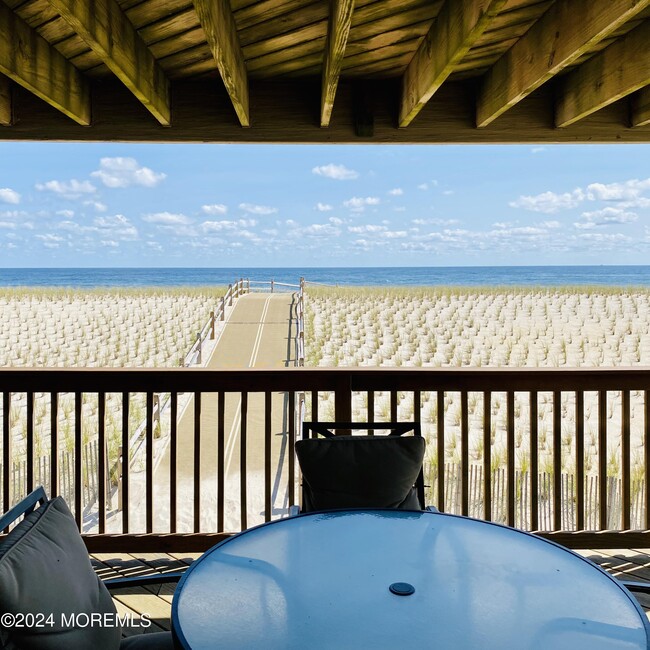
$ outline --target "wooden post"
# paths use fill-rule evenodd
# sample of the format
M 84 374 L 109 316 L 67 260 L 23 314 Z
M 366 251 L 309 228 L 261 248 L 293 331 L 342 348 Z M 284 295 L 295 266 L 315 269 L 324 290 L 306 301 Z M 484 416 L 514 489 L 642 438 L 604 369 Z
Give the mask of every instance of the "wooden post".
M 202 349 L 201 334 L 199 331 L 197 334 L 197 341 L 198 345 L 197 350 L 198 354 L 197 355 L 197 364 L 201 365 L 202 361 Z
M 250 293 L 250 279 L 247 279 L 247 293 Z
M 272 278 L 271 283 L 271 293 L 275 292 L 274 291 L 274 281 Z
M 229 284 L 229 289 L 228 293 L 229 297 L 229 306 L 232 306 L 232 299 L 233 301 L 232 294 L 232 284 Z
M 224 321 L 225 317 L 225 299 L 222 295 L 221 300 L 220 319 L 222 321 Z
M 117 507 L 118 511 L 121 511 L 123 507 L 123 485 L 122 481 L 123 465 L 123 448 L 121 445 L 118 450 L 117 477 L 117 484 L 118 498 Z
M 215 339 L 215 316 L 214 311 L 211 311 L 210 314 L 211 331 L 210 335 L 210 339 L 213 340 Z

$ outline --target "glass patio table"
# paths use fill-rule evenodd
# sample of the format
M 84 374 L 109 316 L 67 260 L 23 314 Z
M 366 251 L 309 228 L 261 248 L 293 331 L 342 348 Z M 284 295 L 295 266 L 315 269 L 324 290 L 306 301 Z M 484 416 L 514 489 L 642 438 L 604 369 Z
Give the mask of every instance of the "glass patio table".
M 172 629 L 177 647 L 198 650 L 211 648 L 280 650 L 295 649 L 366 649 L 425 648 L 501 650 L 506 649 L 602 650 L 650 648 L 648 620 L 633 596 L 602 569 L 577 554 L 544 539 L 500 525 L 442 513 L 383 510 L 352 510 L 296 516 L 255 527 L 220 543 L 191 565 L 177 588 L 172 607 Z

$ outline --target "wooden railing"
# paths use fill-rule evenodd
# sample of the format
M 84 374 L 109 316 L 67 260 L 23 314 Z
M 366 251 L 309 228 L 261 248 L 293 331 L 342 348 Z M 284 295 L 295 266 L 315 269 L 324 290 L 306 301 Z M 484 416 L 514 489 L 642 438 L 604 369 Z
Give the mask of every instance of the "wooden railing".
M 643 478 L 650 478 L 650 369 L 565 369 L 291 368 L 275 370 L 215 370 L 195 369 L 0 369 L 2 401 L 2 506 L 6 512 L 16 499 L 11 470 L 15 448 L 22 447 L 26 456 L 25 491 L 35 486 L 36 435 L 33 414 L 36 399 L 50 403 L 50 430 L 39 435 L 46 438 L 51 454 L 49 494 L 61 492 L 59 393 L 74 393 L 74 501 L 71 505 L 79 526 L 83 525 L 85 469 L 79 451 L 88 440 L 98 440 L 96 533 L 84 536 L 92 550 L 202 550 L 225 534 L 285 514 L 288 505 L 299 502 L 299 482 L 293 449 L 299 424 L 301 396 L 305 394 L 307 418 L 351 421 L 360 396 L 363 408 L 356 421 L 399 420 L 399 405 L 406 395 L 412 402 L 412 419 L 426 425 L 429 452 L 427 474 L 432 502 L 442 511 L 448 510 L 445 467 L 451 426 L 458 426 L 460 493 L 455 512 L 470 515 L 470 475 L 470 437 L 483 440 L 481 513 L 473 502 L 471 512 L 489 520 L 500 519 L 493 506 L 493 403 L 504 398 L 506 420 L 497 424 L 507 441 L 500 500 L 504 504 L 503 523 L 520 526 L 517 513 L 525 509 L 530 530 L 540 531 L 540 502 L 547 499 L 552 529 L 539 533 L 572 547 L 646 547 L 650 535 L 650 490 L 642 492 L 640 531 L 631 531 L 632 477 L 631 405 L 634 400 L 641 439 L 638 450 Z M 129 441 L 129 405 L 132 393 L 146 394 L 145 442 L 137 471 L 126 464 L 122 510 L 106 504 L 107 443 L 105 422 L 107 393 L 122 394 L 122 443 Z M 620 521 L 613 527 L 608 500 L 608 450 L 618 449 L 620 488 Z M 593 399 L 596 406 L 596 461 L 591 470 L 585 467 L 585 404 Z M 9 422 L 13 393 L 26 393 L 27 415 L 24 437 L 18 439 Z M 542 395 L 550 396 L 551 443 L 545 461 L 540 452 L 540 407 Z M 154 441 L 154 394 L 171 393 L 170 416 Z M 82 429 L 82 397 L 86 392 L 98 396 L 97 429 Z M 563 502 L 562 476 L 569 442 L 574 470 L 574 502 Z M 516 440 L 523 437 L 530 452 L 525 491 L 519 489 Z M 445 399 L 453 393 L 460 399 L 459 423 L 450 425 Z M 585 530 L 587 501 L 597 508 L 597 531 Z M 469 401 L 482 398 L 482 419 L 470 418 Z M 154 445 L 164 444 L 166 462 L 154 468 Z M 610 396 L 620 397 L 620 418 L 609 417 Z M 525 426 L 515 414 L 515 401 L 528 404 Z M 588 476 L 594 476 L 598 495 L 584 495 Z M 377 418 L 378 398 L 387 399 L 390 407 Z M 562 518 L 567 506 L 573 511 L 570 528 Z M 540 472 L 549 476 L 550 485 L 540 486 Z M 424 397 L 436 410 L 423 411 Z M 328 401 L 333 399 L 333 414 L 326 413 Z

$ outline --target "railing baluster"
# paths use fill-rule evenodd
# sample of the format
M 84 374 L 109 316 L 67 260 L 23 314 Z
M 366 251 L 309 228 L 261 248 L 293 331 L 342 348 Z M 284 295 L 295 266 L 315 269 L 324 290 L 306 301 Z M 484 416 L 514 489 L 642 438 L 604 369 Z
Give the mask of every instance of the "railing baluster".
M 368 423 L 375 423 L 375 395 L 374 391 L 370 390 L 367 393 L 367 419 Z M 367 433 L 370 435 L 374 435 L 374 429 L 369 429 Z
M 644 514 L 645 528 L 650 530 L 650 390 L 644 390 L 644 471 L 645 483 L 644 506 Z
M 248 392 L 241 392 L 241 414 L 240 437 L 240 497 L 241 519 L 241 529 L 246 531 L 247 527 L 247 423 L 248 401 Z
M 129 477 L 130 463 L 129 440 L 129 424 L 130 392 L 122 392 L 122 440 L 121 485 L 122 529 L 122 533 L 129 533 Z
M 106 487 L 107 483 L 106 470 L 107 465 L 106 452 L 105 419 L 106 393 L 99 391 L 98 398 L 98 453 L 97 464 L 98 486 L 98 528 L 100 534 L 105 533 L 106 513 Z
M 221 390 L 218 394 L 217 433 L 217 453 L 218 457 L 217 476 L 217 525 L 218 531 L 224 531 L 225 491 L 225 393 Z
M 485 391 L 483 394 L 483 464 L 484 501 L 484 518 L 488 521 L 492 521 L 492 498 L 491 445 L 491 392 Z
M 622 526 L 623 530 L 629 530 L 631 527 L 631 495 L 630 470 L 630 391 L 624 390 L 622 393 L 622 424 L 621 429 L 622 443 L 621 447 L 622 459 L 622 493 L 621 498 L 622 520 Z
M 469 516 L 469 434 L 468 411 L 468 396 L 467 391 L 462 390 L 460 395 L 461 405 L 461 511 L 464 516 Z
M 553 516 L 553 530 L 560 530 L 562 527 L 562 505 L 561 482 L 562 478 L 561 473 L 561 450 L 562 446 L 561 433 L 561 391 L 553 391 L 553 417 L 552 424 L 553 446 Z
M 200 532 L 201 494 L 201 393 L 197 391 L 194 394 L 194 433 L 193 448 L 194 452 L 193 475 L 193 491 L 194 495 L 193 504 L 193 528 L 195 533 Z
M 515 527 L 515 499 L 516 495 L 515 484 L 515 433 L 514 410 L 514 391 L 507 391 L 506 396 L 507 442 L 507 523 L 511 526 Z
M 295 392 L 290 390 L 288 404 L 288 453 L 288 473 L 289 477 L 288 494 L 289 504 L 295 504 L 295 482 L 296 478 L 295 469 L 295 441 L 296 437 L 295 424 Z
M 585 484 L 584 461 L 584 392 L 580 391 L 576 391 L 576 452 L 576 507 L 577 511 L 576 524 L 576 530 L 584 530 L 585 526 Z
M 438 480 L 438 500 L 437 507 L 441 512 L 445 512 L 445 444 L 444 421 L 444 391 L 438 389 L 437 396 L 437 449 L 438 471 L 437 482 Z
M 606 417 L 607 401 L 607 391 L 598 391 L 598 450 L 599 472 L 599 527 L 601 530 L 606 529 L 608 524 L 607 519 L 607 421 Z
M 82 466 L 82 393 L 78 391 L 75 394 L 75 403 L 74 407 L 75 413 L 75 444 L 74 467 L 74 482 L 75 488 L 74 492 L 75 498 L 75 519 L 80 531 L 82 527 L 83 511 L 83 502 L 82 489 L 83 485 Z
M 51 438 L 50 445 L 50 496 L 53 498 L 59 494 L 59 437 L 58 414 L 58 393 L 52 392 L 50 395 L 50 434 Z
M 146 532 L 149 533 L 153 532 L 153 510 L 154 506 L 153 501 L 153 393 L 149 391 L 146 395 L 145 435 L 146 443 L 145 472 L 146 508 Z
M 530 530 L 539 530 L 539 465 L 538 461 L 539 455 L 538 432 L 538 395 L 537 391 L 529 391 L 529 398 L 530 420 L 530 484 L 531 506 L 531 517 Z
M 264 420 L 264 492 L 265 495 L 264 500 L 265 505 L 264 510 L 265 522 L 270 521 L 272 514 L 271 465 L 272 443 L 272 393 L 266 390 L 265 395 Z
M 27 494 L 32 492 L 34 488 L 34 392 L 28 392 L 26 398 L 26 458 L 27 462 L 26 475 L 26 490 Z
M 177 529 L 177 464 L 178 442 L 178 393 L 172 392 L 170 396 L 170 468 L 170 533 L 176 533 Z
M 13 455 L 12 446 L 13 448 L 10 424 L 11 393 L 7 391 L 3 391 L 3 420 L 2 424 L 3 436 L 3 511 L 7 512 L 13 504 L 12 481 Z

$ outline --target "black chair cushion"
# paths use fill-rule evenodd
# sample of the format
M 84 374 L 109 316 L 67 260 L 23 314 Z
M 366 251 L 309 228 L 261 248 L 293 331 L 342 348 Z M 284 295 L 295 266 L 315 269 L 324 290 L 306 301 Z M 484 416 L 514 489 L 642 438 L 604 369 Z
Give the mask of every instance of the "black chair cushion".
M 422 506 L 419 502 L 414 485 L 422 466 L 425 449 L 425 440 L 419 436 L 337 436 L 329 438 L 310 439 L 297 441 L 295 447 L 303 477 L 303 497 L 302 512 L 309 512 L 342 508 L 390 508 L 420 510 Z

